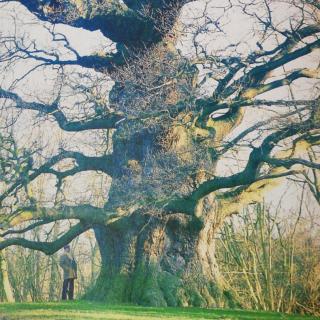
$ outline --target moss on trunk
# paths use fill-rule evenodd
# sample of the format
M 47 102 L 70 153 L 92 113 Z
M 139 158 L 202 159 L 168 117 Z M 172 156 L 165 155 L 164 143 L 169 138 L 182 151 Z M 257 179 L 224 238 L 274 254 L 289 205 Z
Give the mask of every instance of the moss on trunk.
M 177 306 L 226 307 L 235 305 L 232 295 L 224 289 L 214 257 L 214 252 L 208 252 L 214 249 L 214 232 L 209 233 L 205 227 L 194 218 L 176 214 L 169 217 L 152 216 L 148 214 L 136 213 L 125 221 L 103 228 L 99 227 L 95 230 L 100 249 L 102 260 L 102 267 L 101 272 L 94 286 L 88 292 L 84 298 L 88 299 L 105 301 L 109 303 L 132 303 L 151 306 Z

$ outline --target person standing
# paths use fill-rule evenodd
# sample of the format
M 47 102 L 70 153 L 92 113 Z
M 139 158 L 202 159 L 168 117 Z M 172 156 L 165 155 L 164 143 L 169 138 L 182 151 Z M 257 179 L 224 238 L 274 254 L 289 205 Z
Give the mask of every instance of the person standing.
M 68 293 L 68 298 L 69 300 L 73 300 L 74 292 L 74 281 L 77 277 L 77 265 L 73 257 L 70 252 L 70 247 L 71 246 L 68 245 L 64 246 L 64 252 L 60 257 L 59 265 L 63 270 L 63 276 L 64 282 L 63 280 L 62 296 L 62 300 L 66 300 Z

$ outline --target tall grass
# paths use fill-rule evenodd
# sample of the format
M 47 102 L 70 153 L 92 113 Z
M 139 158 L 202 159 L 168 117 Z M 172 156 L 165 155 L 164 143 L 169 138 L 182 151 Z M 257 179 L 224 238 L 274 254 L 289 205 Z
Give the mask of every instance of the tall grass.
M 301 211 L 292 219 L 280 217 L 282 215 L 272 214 L 262 203 L 245 209 L 241 216 L 225 223 L 222 229 L 218 243 L 218 258 L 221 270 L 227 282 L 244 308 L 277 311 L 289 313 L 296 312 L 320 315 L 320 251 L 316 236 L 311 227 L 302 219 Z

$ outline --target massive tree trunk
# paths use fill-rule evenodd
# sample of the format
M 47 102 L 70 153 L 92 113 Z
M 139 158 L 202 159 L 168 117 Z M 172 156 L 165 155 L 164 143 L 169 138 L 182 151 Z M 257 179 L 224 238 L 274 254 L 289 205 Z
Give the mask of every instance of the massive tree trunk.
M 223 280 L 219 272 L 215 257 L 215 237 L 221 222 L 212 202 L 209 210 L 205 210 L 203 205 L 199 210 L 204 212 L 198 216 L 190 214 L 163 211 L 155 206 L 152 202 L 148 204 L 152 195 L 158 201 L 159 194 L 153 195 L 158 189 L 153 185 L 152 170 L 159 170 L 163 180 L 168 172 L 160 166 L 156 167 L 158 159 L 162 160 L 166 153 L 171 151 L 176 152 L 182 149 L 188 142 L 187 133 L 172 126 L 172 129 L 154 130 L 145 128 L 132 134 L 124 134 L 119 131 L 113 137 L 115 142 L 113 152 L 114 158 L 117 163 L 117 170 L 113 175 L 113 184 L 109 193 L 108 209 L 117 210 L 122 207 L 124 212 L 139 202 L 143 203 L 131 213 L 105 226 L 95 226 L 95 232 L 101 255 L 102 261 L 101 273 L 94 287 L 87 293 L 86 298 L 103 300 L 109 303 L 120 303 L 127 302 L 157 306 L 234 306 L 234 302 L 230 293 L 224 285 Z M 170 192 L 178 192 L 186 185 L 177 183 Z M 180 160 L 178 155 L 176 161 L 187 162 L 186 152 Z M 199 182 L 199 176 L 195 176 L 189 185 Z M 170 172 L 173 180 L 177 179 L 174 172 Z M 158 142 L 163 140 L 167 141 L 165 145 Z M 150 190 L 150 196 L 146 195 L 146 190 Z M 154 162 L 150 164 L 150 154 Z M 171 134 L 174 129 L 176 134 Z
M 99 245 L 102 261 L 102 266 L 100 275 L 94 287 L 87 293 L 86 298 L 103 300 L 109 303 L 135 303 L 144 305 L 163 306 L 234 306 L 234 302 L 230 293 L 226 289 L 220 276 L 215 257 L 215 237 L 217 228 L 213 221 L 204 223 L 195 218 L 179 214 L 175 214 L 168 216 L 154 215 L 148 212 L 137 212 L 124 220 L 105 227 L 95 227 L 95 233 Z

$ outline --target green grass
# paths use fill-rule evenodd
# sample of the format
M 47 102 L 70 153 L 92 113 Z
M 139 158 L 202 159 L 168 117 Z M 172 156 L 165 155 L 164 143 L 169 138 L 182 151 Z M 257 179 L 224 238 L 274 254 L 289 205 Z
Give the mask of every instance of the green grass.
M 244 319 L 251 320 L 249 319 L 266 320 L 279 319 L 283 320 L 292 319 L 303 319 L 308 320 L 320 318 L 316 317 L 311 317 L 295 315 L 289 315 L 278 313 L 241 310 L 214 309 L 192 308 L 154 308 L 135 306 L 113 306 L 100 303 L 94 303 L 83 301 L 41 303 L 0 303 L 0 320 L 9 320 L 13 319 L 26 320 L 41 320 L 45 319 L 70 320 L 100 319 L 108 320 L 113 319 L 120 320 L 144 320 L 155 319 L 178 320 L 203 319 L 223 319 L 227 320 Z

